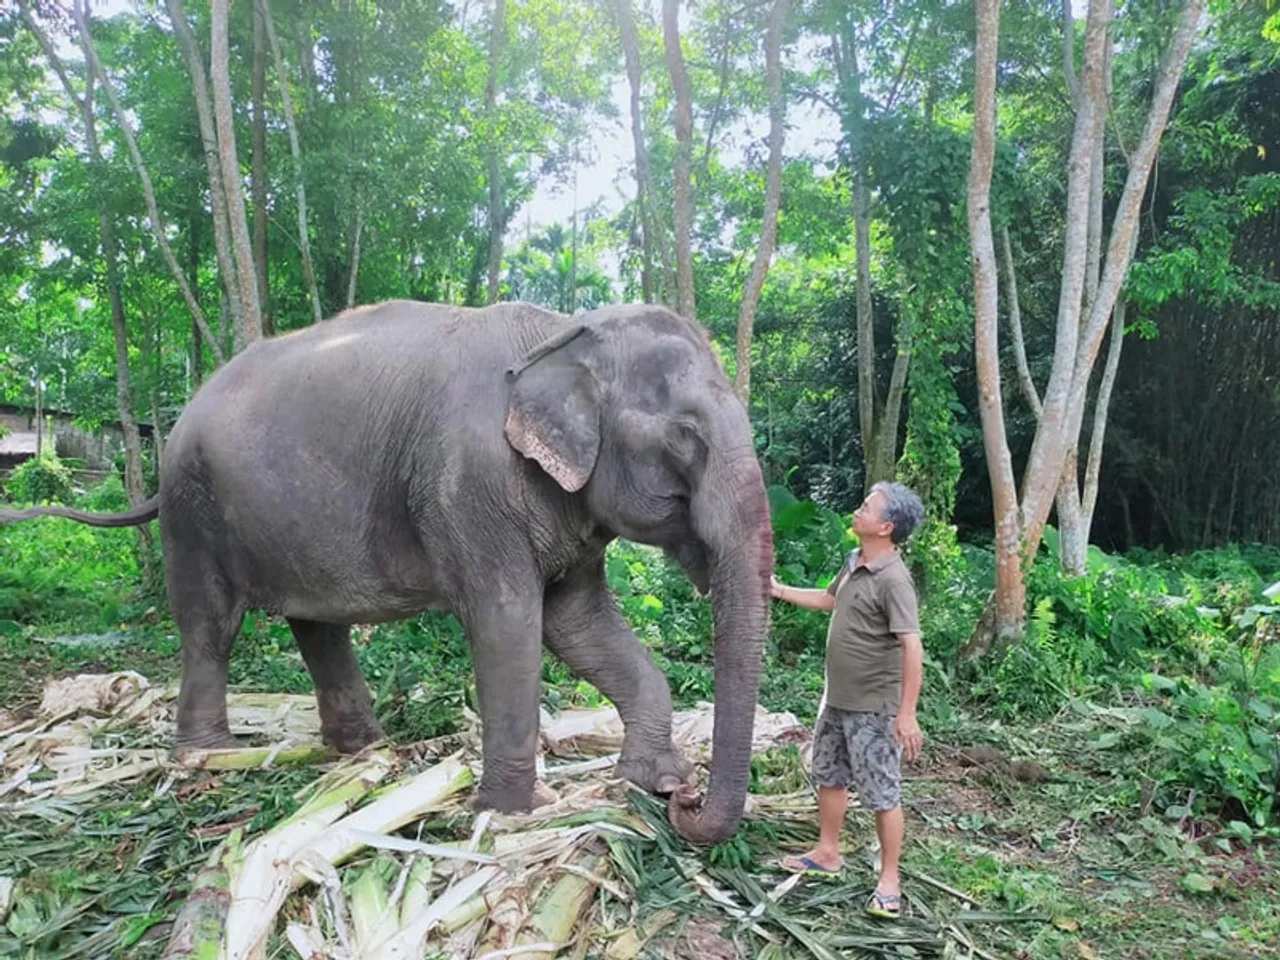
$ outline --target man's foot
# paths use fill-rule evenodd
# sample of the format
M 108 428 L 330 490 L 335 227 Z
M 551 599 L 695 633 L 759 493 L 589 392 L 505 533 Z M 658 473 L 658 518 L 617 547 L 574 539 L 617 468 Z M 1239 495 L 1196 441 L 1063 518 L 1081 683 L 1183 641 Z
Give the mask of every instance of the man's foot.
M 901 898 L 899 894 L 887 894 L 877 890 L 872 894 L 866 905 L 866 912 L 873 916 L 886 919 L 897 919 L 901 913 Z
M 839 875 L 843 868 L 843 862 L 838 859 L 819 859 L 815 852 L 810 854 L 797 857 L 793 856 L 784 858 L 779 861 L 779 866 L 788 872 L 825 877 L 834 877 Z

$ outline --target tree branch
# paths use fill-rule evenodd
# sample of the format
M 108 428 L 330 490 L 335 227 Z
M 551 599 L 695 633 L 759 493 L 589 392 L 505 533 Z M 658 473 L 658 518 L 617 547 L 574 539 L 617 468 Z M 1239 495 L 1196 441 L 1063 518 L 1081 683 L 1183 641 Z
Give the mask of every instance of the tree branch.
M 1015 270 L 1008 227 L 1002 228 L 1002 247 L 1009 314 L 1010 331 L 1014 349 L 1019 381 L 1024 397 L 1038 421 L 1042 414 L 1042 403 L 1029 368 L 1025 346 Z

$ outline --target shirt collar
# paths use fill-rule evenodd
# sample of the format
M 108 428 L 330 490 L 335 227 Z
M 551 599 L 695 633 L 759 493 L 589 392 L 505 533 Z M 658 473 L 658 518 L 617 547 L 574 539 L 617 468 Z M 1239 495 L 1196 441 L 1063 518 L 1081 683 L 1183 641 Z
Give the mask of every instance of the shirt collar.
M 872 574 L 880 572 L 899 559 L 899 553 L 895 549 L 869 561 L 866 565 L 867 571 Z M 857 567 L 861 549 L 854 549 L 850 554 L 847 562 L 850 573 L 854 572 Z

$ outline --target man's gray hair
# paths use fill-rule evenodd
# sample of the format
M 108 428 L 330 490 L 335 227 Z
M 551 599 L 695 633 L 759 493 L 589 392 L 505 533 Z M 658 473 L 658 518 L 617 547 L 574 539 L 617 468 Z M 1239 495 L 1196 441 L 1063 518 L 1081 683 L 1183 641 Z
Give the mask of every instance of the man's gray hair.
M 879 482 L 873 485 L 871 492 L 881 492 L 885 498 L 885 503 L 881 511 L 881 520 L 892 524 L 891 540 L 896 544 L 901 544 L 908 539 L 924 519 L 924 507 L 919 497 L 905 485 L 895 482 Z

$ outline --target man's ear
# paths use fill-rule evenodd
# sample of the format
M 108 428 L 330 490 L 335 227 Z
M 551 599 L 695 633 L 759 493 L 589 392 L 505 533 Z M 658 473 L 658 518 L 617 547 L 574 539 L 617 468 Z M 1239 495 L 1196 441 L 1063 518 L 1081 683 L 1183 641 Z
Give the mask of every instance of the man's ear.
M 506 372 L 510 388 L 505 433 L 509 443 L 525 456 L 535 460 L 566 491 L 573 492 L 583 488 L 593 471 L 600 445 L 600 398 L 598 385 L 585 360 L 585 351 L 589 336 L 585 327 L 578 325 L 547 339 Z

